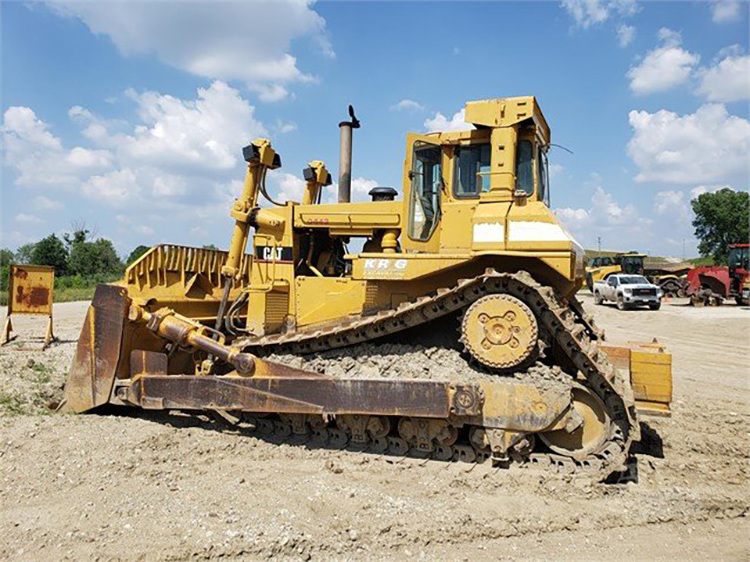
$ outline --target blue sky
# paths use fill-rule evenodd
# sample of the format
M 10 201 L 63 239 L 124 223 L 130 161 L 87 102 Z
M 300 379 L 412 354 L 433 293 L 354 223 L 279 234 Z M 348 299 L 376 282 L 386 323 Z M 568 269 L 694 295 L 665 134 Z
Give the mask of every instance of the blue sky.
M 244 178 L 240 147 L 256 136 L 270 136 L 285 166 L 269 180 L 276 195 L 299 200 L 302 168 L 312 159 L 323 159 L 336 176 L 338 152 L 338 122 L 346 117 L 346 105 L 352 102 L 363 125 L 354 138 L 354 194 L 362 200 L 373 185 L 400 186 L 406 131 L 467 127 L 460 112 L 466 100 L 530 94 L 537 96 L 552 129 L 553 140 L 574 152 L 552 149 L 552 206 L 586 247 L 595 247 L 599 236 L 605 249 L 635 249 L 676 256 L 696 254 L 688 202 L 693 195 L 725 186 L 748 190 L 750 62 L 747 2 L 635 2 L 631 0 L 567 0 L 559 2 L 137 2 L 2 2 L 2 173 L 0 245 L 13 248 L 82 222 L 114 242 L 123 256 L 138 244 L 174 243 L 227 245 L 231 230 L 228 209 Z

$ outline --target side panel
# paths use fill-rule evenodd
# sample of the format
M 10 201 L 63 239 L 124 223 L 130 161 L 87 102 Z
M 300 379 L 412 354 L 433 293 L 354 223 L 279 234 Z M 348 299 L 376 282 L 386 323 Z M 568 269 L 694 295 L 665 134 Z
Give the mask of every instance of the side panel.
M 296 282 L 297 289 L 296 320 L 298 326 L 308 325 L 362 313 L 366 305 L 366 282 L 344 278 L 324 277 L 297 277 Z

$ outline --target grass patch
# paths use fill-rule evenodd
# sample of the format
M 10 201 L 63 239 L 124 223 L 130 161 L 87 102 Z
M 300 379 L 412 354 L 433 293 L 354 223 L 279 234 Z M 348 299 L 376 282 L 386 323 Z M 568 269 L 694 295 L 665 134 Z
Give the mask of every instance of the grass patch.
M 16 396 L 3 393 L 0 393 L 0 409 L 4 410 L 7 414 L 12 415 L 21 415 L 24 411 L 23 402 L 20 398 Z
M 703 266 L 711 266 L 715 265 L 713 257 L 702 257 L 690 259 L 688 260 L 692 265 L 696 267 Z
M 48 384 L 51 380 L 51 374 L 52 370 L 51 367 L 41 363 L 34 362 L 31 366 L 32 371 L 36 374 L 36 381 L 42 384 Z

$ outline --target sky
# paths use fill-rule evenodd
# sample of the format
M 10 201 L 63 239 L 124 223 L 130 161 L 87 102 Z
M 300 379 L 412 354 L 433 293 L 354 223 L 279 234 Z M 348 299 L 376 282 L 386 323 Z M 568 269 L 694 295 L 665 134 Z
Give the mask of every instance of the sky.
M 748 190 L 750 134 L 749 3 L 731 0 L 712 2 L 636 2 L 632 0 L 564 0 L 560 2 L 377 2 L 245 1 L 24 2 L 0 0 L 1 47 L 2 173 L 0 191 L 0 246 L 12 248 L 84 224 L 99 236 L 111 239 L 123 258 L 138 244 L 228 245 L 232 231 L 228 208 L 241 189 L 245 169 L 240 149 L 255 137 L 270 137 L 284 166 L 268 176 L 271 192 L 280 199 L 300 200 L 303 169 L 310 160 L 324 160 L 335 178 L 338 170 L 338 126 L 352 103 L 363 126 L 354 134 L 353 195 L 362 201 L 376 184 L 401 188 L 406 133 L 469 128 L 462 118 L 466 101 L 522 95 L 536 96 L 552 130 L 552 142 L 564 146 L 551 151 L 551 204 L 560 219 L 586 247 L 691 257 L 697 255 L 689 201 L 698 194 L 728 186 L 736 190 Z M 333 201 L 336 187 L 330 186 L 325 196 Z

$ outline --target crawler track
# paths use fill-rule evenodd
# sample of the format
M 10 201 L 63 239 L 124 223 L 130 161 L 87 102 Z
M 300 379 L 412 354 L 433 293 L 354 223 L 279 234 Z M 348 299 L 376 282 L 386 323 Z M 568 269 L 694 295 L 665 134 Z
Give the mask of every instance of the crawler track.
M 566 303 L 550 288 L 539 284 L 526 272 L 511 274 L 489 270 L 479 277 L 460 280 L 453 288 L 438 290 L 434 295 L 425 296 L 394 309 L 313 330 L 244 339 L 235 343 L 257 354 L 282 353 L 306 354 L 348 346 L 376 339 L 464 309 L 483 296 L 501 293 L 513 295 L 527 304 L 534 313 L 540 326 L 550 335 L 557 355 L 563 357 L 574 384 L 582 385 L 594 393 L 602 402 L 610 419 L 612 429 L 609 436 L 599 448 L 584 458 L 574 459 L 567 456 L 532 449 L 534 444 L 516 451 L 515 459 L 534 465 L 556 467 L 566 471 L 582 471 L 602 477 L 623 469 L 631 443 L 639 438 L 639 427 L 636 419 L 634 399 L 629 385 L 609 362 L 598 346 L 599 332 L 576 301 Z M 456 427 L 457 438 L 445 440 L 451 450 L 444 450 L 437 441 L 433 451 L 417 451 L 422 455 L 426 453 L 442 460 L 484 460 L 490 456 L 488 450 L 477 446 L 469 436 L 475 428 Z M 391 431 L 383 438 L 397 440 L 386 446 L 382 440 L 377 443 L 377 449 L 395 454 L 408 454 L 412 448 L 400 433 L 401 420 L 390 420 Z M 327 423 L 333 434 L 343 448 L 355 435 L 347 423 L 342 427 L 334 420 Z M 293 425 L 293 421 L 279 419 L 276 423 Z M 303 434 L 302 422 L 297 421 L 297 431 Z M 363 437 L 357 445 L 367 447 L 368 443 Z M 267 421 L 259 422 L 262 427 Z

